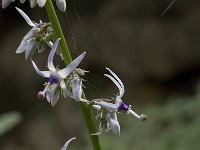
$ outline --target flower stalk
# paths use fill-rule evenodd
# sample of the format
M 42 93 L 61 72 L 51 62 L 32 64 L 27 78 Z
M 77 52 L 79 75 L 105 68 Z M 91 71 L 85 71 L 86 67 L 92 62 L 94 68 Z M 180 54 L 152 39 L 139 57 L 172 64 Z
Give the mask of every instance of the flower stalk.
M 55 33 L 57 39 L 60 38 L 59 48 L 64 60 L 65 64 L 68 65 L 72 60 L 67 43 L 64 36 L 58 19 L 54 8 L 51 0 L 47 0 L 45 5 L 50 21 Z M 94 150 L 101 150 L 99 139 L 98 135 L 91 135 L 97 132 L 94 122 L 93 118 L 92 113 L 87 103 L 81 102 L 79 102 L 79 104 L 82 110 L 83 114 L 88 130 L 89 134 L 93 147 Z M 83 93 L 82 97 L 85 99 L 85 94 Z

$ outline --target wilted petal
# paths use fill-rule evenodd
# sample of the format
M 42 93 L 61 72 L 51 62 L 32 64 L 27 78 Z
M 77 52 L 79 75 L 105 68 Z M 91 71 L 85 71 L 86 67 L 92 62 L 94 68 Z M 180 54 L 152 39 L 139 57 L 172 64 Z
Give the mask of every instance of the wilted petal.
M 30 41 L 25 43 L 27 44 L 25 46 L 24 44 L 25 50 L 25 58 L 26 60 L 30 59 L 38 48 L 39 46 L 37 42 L 33 40 Z
M 15 7 L 17 10 L 22 16 L 29 25 L 33 27 L 36 26 L 24 12 L 20 9 L 16 7 Z
M 16 51 L 16 53 L 21 53 L 25 51 L 26 51 L 27 46 L 26 48 L 26 46 L 31 39 L 34 33 L 37 28 L 35 27 L 33 27 L 23 38 L 19 46 Z
M 29 0 L 30 2 L 30 7 L 33 8 L 37 5 L 37 0 Z
M 40 7 L 44 7 L 44 6 L 46 2 L 46 0 L 37 0 L 37 2 L 39 6 Z
M 111 129 L 114 134 L 120 135 L 120 127 L 119 122 L 118 122 L 116 113 L 108 113 L 106 116 L 106 121 L 108 122 Z
M 58 7 L 60 11 L 65 12 L 66 8 L 66 1 L 64 0 L 56 0 L 57 7 Z
M 58 71 L 62 78 L 66 78 L 79 64 L 85 56 L 86 52 L 83 52 L 82 54 L 75 59 L 65 68 L 59 71 Z
M 70 139 L 63 145 L 64 146 L 60 149 L 62 150 L 66 150 L 68 146 L 71 141 L 76 139 L 76 137 L 74 137 Z
M 31 61 L 33 66 L 36 72 L 41 76 L 49 78 L 50 77 L 51 71 L 40 71 L 32 59 Z
M 53 63 L 53 58 L 57 48 L 58 44 L 58 43 L 60 39 L 57 39 L 54 44 L 52 48 L 48 57 L 48 66 L 49 70 L 54 71 L 56 70 Z
M 64 81 L 62 80 L 61 79 L 60 86 L 63 92 L 63 95 L 66 99 L 68 96 L 72 96 L 72 94 L 68 91 Z
M 117 112 L 118 110 L 119 104 L 114 104 L 101 101 L 102 102 L 95 101 L 95 105 L 96 104 L 102 107 L 108 111 L 111 112 Z
M 2 7 L 3 9 L 7 7 L 12 1 L 13 0 L 2 0 Z

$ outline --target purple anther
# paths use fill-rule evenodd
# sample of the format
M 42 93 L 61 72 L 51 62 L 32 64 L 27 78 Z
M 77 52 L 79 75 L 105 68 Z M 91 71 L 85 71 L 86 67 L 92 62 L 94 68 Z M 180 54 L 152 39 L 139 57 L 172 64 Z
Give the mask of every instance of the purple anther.
M 121 102 L 119 108 L 117 109 L 121 110 L 128 111 L 128 107 L 125 103 Z
M 58 77 L 57 77 L 53 75 L 52 74 L 49 78 L 48 83 L 52 84 L 51 85 L 55 83 L 58 83 Z

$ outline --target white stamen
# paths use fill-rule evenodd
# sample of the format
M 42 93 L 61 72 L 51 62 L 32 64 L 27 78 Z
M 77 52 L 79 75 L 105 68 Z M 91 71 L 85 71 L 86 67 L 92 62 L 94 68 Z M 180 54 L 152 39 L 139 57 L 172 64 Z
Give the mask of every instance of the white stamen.
M 147 118 L 147 116 L 142 114 L 140 115 L 139 115 L 132 110 L 130 109 L 129 108 L 128 113 L 129 113 L 135 117 L 136 118 L 140 120 L 145 121 Z

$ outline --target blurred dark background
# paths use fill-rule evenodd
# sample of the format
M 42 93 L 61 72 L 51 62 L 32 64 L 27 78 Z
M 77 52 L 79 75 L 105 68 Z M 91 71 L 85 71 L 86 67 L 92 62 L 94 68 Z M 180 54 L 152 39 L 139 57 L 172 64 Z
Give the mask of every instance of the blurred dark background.
M 128 0 L 124 1 L 116 0 L 105 1 L 89 0 L 67 0 L 67 13 L 62 13 L 57 11 L 72 54 L 73 58 L 84 51 L 88 52 L 80 67 L 91 72 L 84 77 L 85 82 L 87 98 L 90 99 L 102 97 L 107 98 L 115 95 L 118 91 L 114 84 L 102 75 L 106 72 L 105 67 L 109 67 L 118 75 L 125 85 L 125 93 L 123 100 L 128 104 L 132 105 L 136 112 L 141 113 L 145 113 L 149 117 L 147 121 L 141 123 L 129 116 L 123 115 L 119 115 L 119 119 L 121 126 L 121 137 L 115 136 L 110 133 L 102 135 L 100 137 L 103 149 L 115 150 L 128 149 L 147 150 L 151 149 L 158 150 L 185 150 L 189 149 L 200 150 L 200 144 L 198 140 L 200 137 L 200 120 L 198 116 L 200 112 L 199 88 L 198 83 L 200 75 L 200 1 L 196 0 L 186 1 L 176 0 L 156 0 L 152 1 L 146 0 Z M 15 9 L 16 6 L 24 10 L 33 21 L 38 22 L 41 20 L 48 22 L 47 14 L 44 9 L 36 8 L 30 9 L 28 0 L 23 6 L 17 2 L 13 3 L 5 9 L 0 8 L 0 77 L 1 81 L 0 88 L 0 114 L 12 111 L 16 111 L 21 113 L 23 117 L 21 123 L 8 132 L 0 136 L 0 149 L 5 150 L 39 150 L 60 149 L 67 139 L 76 136 L 77 140 L 72 142 L 69 149 L 82 149 L 87 150 L 91 148 L 88 138 L 84 121 L 78 104 L 71 99 L 64 100 L 62 97 L 55 108 L 51 108 L 47 101 L 41 101 L 36 98 L 37 92 L 44 89 L 43 83 L 46 81 L 37 75 L 32 66 L 30 61 L 24 61 L 24 54 L 16 54 L 15 52 L 24 35 L 31 29 L 17 12 Z M 45 70 L 46 63 L 49 50 L 45 50 L 41 55 L 36 54 L 33 58 L 41 69 Z M 54 63 L 64 66 L 57 55 Z

